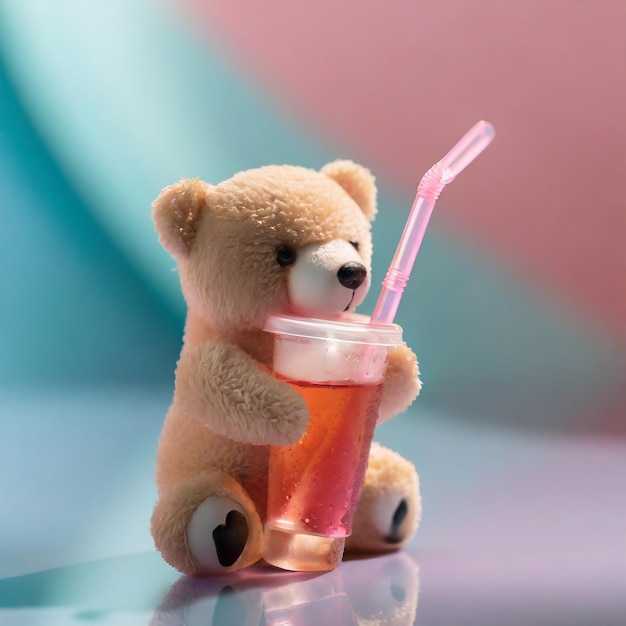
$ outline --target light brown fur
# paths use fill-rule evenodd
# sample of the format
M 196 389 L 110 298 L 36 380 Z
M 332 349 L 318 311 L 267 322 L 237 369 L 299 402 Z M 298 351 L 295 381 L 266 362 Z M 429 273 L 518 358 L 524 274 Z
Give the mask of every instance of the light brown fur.
M 321 172 L 290 166 L 271 166 L 243 172 L 216 186 L 197 180 L 184 180 L 163 190 L 153 205 L 153 215 L 161 243 L 177 261 L 182 289 L 189 308 L 182 352 L 177 368 L 174 399 L 163 428 L 157 456 L 156 480 L 160 498 L 153 515 L 152 528 L 155 541 L 167 561 L 184 573 L 211 573 L 197 562 L 186 545 L 185 530 L 199 503 L 213 495 L 225 495 L 243 508 L 248 519 L 250 538 L 241 558 L 227 572 L 255 562 L 262 550 L 262 523 L 265 515 L 269 445 L 293 444 L 305 431 L 309 417 L 303 398 L 285 383 L 272 377 L 272 337 L 261 330 L 269 313 L 289 310 L 288 270 L 276 263 L 276 250 L 286 244 L 297 250 L 307 245 L 337 240 L 357 242 L 362 264 L 370 271 L 372 253 L 370 223 L 376 211 L 376 193 L 373 176 L 364 168 L 346 160 L 327 165 Z M 392 352 L 380 412 L 381 421 L 406 408 L 420 390 L 416 358 L 405 345 Z

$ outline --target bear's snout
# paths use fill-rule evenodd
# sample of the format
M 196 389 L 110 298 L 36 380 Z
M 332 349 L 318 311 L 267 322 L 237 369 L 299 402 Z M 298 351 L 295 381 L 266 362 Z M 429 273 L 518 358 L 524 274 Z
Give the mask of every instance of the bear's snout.
M 336 314 L 353 309 L 364 300 L 370 285 L 370 271 L 353 245 L 347 240 L 336 239 L 328 242 L 308 244 L 298 250 L 296 260 L 289 269 L 288 287 L 290 309 L 300 315 L 311 316 Z
M 348 262 L 341 266 L 337 272 L 337 276 L 340 284 L 349 289 L 356 290 L 363 282 L 367 275 L 367 269 L 361 263 L 353 262 Z

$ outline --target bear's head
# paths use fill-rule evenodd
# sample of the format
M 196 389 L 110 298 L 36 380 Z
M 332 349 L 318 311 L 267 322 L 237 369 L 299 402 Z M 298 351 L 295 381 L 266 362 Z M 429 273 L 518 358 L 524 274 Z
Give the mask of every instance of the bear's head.
M 376 190 L 374 178 L 367 169 L 350 161 L 334 161 L 318 171 L 294 166 L 268 166 L 243 172 L 215 186 L 198 180 L 183 180 L 163 190 L 153 205 L 153 216 L 160 241 L 177 262 L 183 293 L 189 308 L 215 328 L 260 328 L 269 314 L 277 311 L 309 316 L 329 316 L 353 309 L 363 301 L 370 284 L 372 245 L 370 223 L 376 213 Z

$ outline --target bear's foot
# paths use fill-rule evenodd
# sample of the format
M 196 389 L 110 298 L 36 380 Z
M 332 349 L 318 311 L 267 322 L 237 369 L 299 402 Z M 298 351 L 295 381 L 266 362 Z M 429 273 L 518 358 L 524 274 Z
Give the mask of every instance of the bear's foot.
M 363 487 L 358 504 L 353 527 L 353 532 L 346 542 L 346 551 L 387 551 L 394 550 L 406 544 L 415 535 L 421 516 L 421 500 L 419 490 L 419 480 L 413 464 L 394 452 L 374 442 L 371 449 Z
M 192 516 L 187 527 L 187 544 L 190 551 L 204 570 L 217 571 L 221 568 L 229 568 L 233 566 L 243 553 L 249 538 L 249 527 L 245 511 L 233 500 L 227 497 L 214 495 L 206 499 L 196 510 Z
M 262 542 L 262 525 L 254 504 L 239 483 L 230 477 L 216 472 L 184 480 L 165 493 L 158 502 L 152 518 L 152 531 L 156 546 L 167 562 L 183 573 L 191 575 L 202 574 L 221 574 L 234 571 L 252 564 L 261 558 Z

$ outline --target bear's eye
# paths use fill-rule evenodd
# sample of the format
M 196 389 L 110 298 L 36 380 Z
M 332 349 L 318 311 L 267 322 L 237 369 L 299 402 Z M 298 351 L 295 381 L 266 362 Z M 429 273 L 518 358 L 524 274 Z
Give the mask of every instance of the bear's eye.
M 359 242 L 351 239 L 349 242 L 358 252 L 360 248 L 360 246 Z
M 294 263 L 296 259 L 296 253 L 294 249 L 288 246 L 283 246 L 278 249 L 277 254 L 277 261 L 280 266 L 285 267 L 290 265 Z

